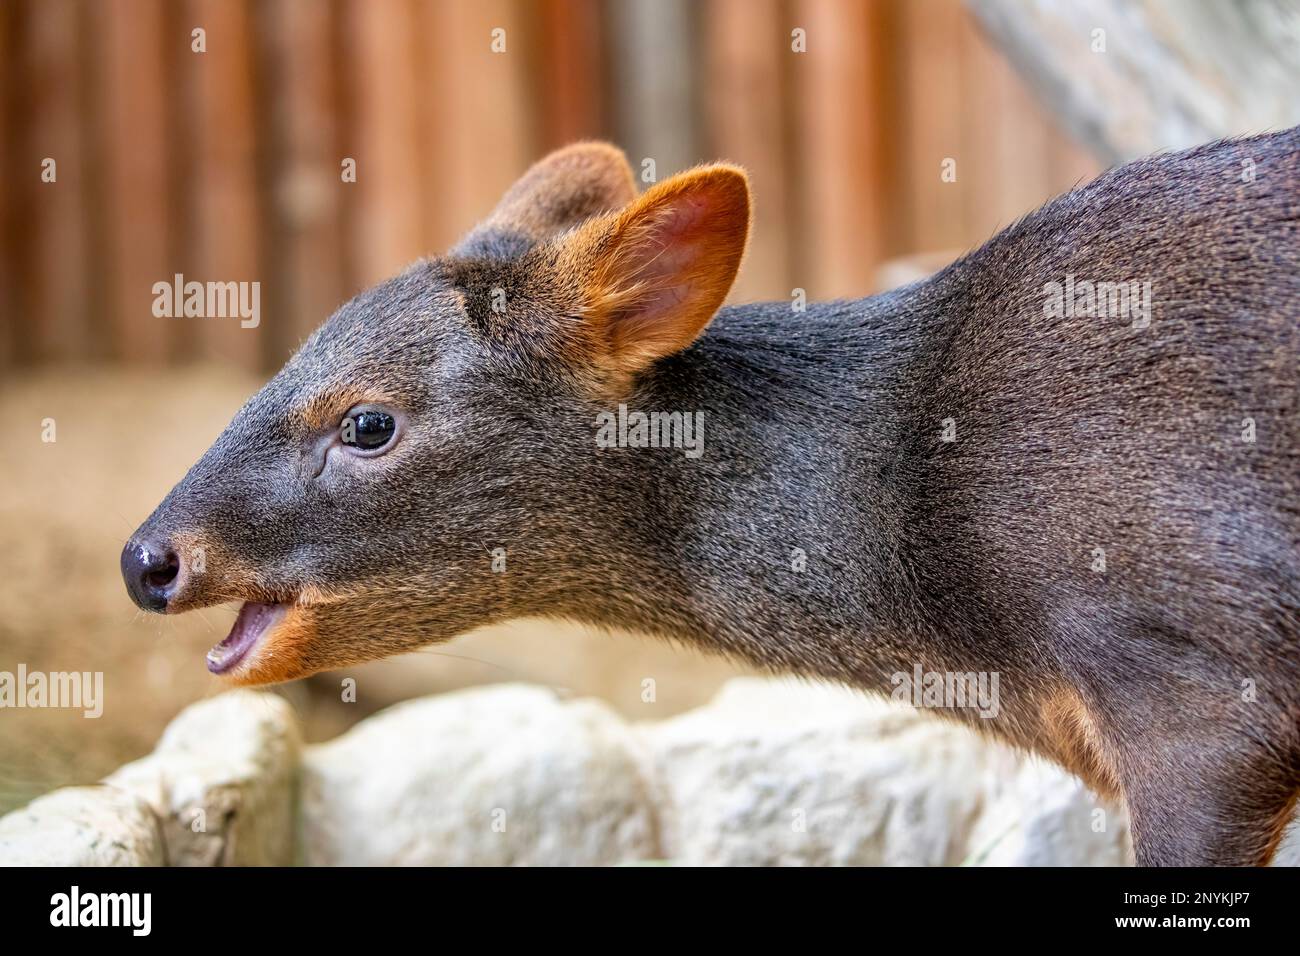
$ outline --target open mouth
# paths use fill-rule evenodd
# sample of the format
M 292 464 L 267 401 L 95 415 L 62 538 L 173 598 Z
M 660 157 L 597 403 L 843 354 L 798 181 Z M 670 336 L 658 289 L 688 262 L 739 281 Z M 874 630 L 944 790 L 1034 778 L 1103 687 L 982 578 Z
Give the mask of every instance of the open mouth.
M 257 644 L 259 640 L 283 618 L 288 608 L 287 604 L 272 604 L 245 602 L 240 610 L 229 635 L 208 652 L 206 660 L 208 670 L 216 675 L 226 673 L 238 665 Z

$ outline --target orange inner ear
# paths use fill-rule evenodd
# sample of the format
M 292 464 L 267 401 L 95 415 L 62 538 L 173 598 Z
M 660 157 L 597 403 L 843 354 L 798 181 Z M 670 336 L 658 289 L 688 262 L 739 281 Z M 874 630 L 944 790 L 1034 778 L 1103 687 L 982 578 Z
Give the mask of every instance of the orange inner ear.
M 684 349 L 701 333 L 725 298 L 734 282 L 746 245 L 751 212 L 746 173 L 734 166 L 716 165 L 685 172 L 653 188 L 612 219 L 590 224 L 571 239 L 586 252 L 585 295 L 587 320 L 601 328 L 609 352 L 603 359 L 620 372 L 636 372 L 656 360 Z

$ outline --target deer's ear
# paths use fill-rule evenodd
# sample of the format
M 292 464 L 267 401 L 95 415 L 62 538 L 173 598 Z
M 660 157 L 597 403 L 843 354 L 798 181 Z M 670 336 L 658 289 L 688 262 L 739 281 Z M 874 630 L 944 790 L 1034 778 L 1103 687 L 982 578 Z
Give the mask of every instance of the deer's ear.
M 452 251 L 456 255 L 510 252 L 554 236 L 595 216 L 623 208 L 636 197 L 636 188 L 631 168 L 623 152 L 611 144 L 600 142 L 581 142 L 559 149 L 535 163 L 507 192 L 490 215 L 462 239 Z
M 656 185 L 617 214 L 588 223 L 562 241 L 560 268 L 581 282 L 580 307 L 588 333 L 603 354 L 594 358 L 616 372 L 633 373 L 690 345 L 712 318 L 732 287 L 746 246 L 750 217 L 750 200 L 747 175 L 739 167 L 720 164 L 695 168 Z

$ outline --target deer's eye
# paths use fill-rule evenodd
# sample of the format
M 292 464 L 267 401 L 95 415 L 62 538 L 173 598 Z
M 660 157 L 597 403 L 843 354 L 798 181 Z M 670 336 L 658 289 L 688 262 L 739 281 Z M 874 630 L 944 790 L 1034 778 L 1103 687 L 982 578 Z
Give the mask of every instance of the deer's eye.
M 368 409 L 353 412 L 344 418 L 340 427 L 340 438 L 343 444 L 361 451 L 377 451 L 383 449 L 392 442 L 397 429 L 397 423 L 393 416 L 384 411 Z

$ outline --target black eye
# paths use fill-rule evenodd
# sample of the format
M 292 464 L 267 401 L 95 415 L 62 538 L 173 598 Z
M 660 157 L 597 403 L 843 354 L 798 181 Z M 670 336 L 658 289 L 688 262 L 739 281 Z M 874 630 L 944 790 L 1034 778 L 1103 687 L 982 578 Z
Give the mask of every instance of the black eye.
M 343 443 L 364 450 L 373 450 L 381 448 L 391 440 L 396 430 L 396 422 L 392 415 L 381 411 L 366 410 L 349 415 L 343 421 L 341 427 L 341 439 Z

